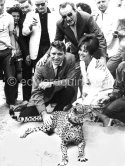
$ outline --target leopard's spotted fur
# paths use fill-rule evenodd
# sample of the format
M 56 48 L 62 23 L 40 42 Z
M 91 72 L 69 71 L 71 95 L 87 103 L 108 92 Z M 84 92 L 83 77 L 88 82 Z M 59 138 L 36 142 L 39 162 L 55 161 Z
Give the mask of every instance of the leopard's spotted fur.
M 78 160 L 81 161 L 87 161 L 87 160 L 84 156 L 85 141 L 84 138 L 83 132 L 83 128 L 82 126 L 84 121 L 84 117 L 89 113 L 85 111 L 87 110 L 85 109 L 84 109 L 82 105 L 78 104 L 77 106 L 71 108 L 68 112 L 60 111 L 53 112 L 53 116 L 52 125 L 50 126 L 46 126 L 42 123 L 43 124 L 39 127 L 33 128 L 34 129 L 29 128 L 21 137 L 24 138 L 31 133 L 35 132 L 40 130 L 46 133 L 47 133 L 54 130 L 56 134 L 58 134 L 60 137 L 62 142 L 61 145 L 62 156 L 62 160 L 60 164 L 58 164 L 58 166 L 62 166 L 67 165 L 68 161 L 67 150 L 67 146 L 72 143 L 73 143 L 78 146 L 79 155 L 78 156 Z

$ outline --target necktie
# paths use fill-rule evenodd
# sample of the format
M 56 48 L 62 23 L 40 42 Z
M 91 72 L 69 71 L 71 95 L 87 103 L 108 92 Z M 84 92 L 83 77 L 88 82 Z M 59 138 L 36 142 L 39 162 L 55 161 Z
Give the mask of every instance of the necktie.
M 56 69 L 55 79 L 58 79 L 60 68 L 60 67 L 59 65 Z

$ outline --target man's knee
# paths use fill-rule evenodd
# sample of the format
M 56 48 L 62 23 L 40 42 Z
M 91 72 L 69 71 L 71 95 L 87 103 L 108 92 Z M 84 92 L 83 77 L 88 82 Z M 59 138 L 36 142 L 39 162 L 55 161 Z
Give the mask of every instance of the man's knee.
M 120 113 L 124 111 L 125 109 L 125 98 L 121 98 L 117 99 L 106 106 L 103 112 L 104 114 L 110 117 L 114 117 L 113 116 L 117 117 L 119 114 Z
M 65 93 L 64 91 L 65 97 L 68 101 L 71 101 L 75 95 L 75 93 L 76 93 L 74 88 L 70 86 L 69 86 L 65 88 Z
M 125 70 L 125 61 L 124 61 L 122 62 L 118 65 L 117 71 L 119 72 L 123 72 L 121 71 Z

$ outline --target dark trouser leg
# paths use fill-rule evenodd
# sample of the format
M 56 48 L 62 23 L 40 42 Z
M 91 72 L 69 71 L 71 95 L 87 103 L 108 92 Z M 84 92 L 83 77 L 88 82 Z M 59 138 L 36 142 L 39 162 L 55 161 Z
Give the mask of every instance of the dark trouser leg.
M 122 57 L 119 55 L 115 56 L 114 56 L 109 59 L 107 63 L 107 66 L 109 70 L 115 79 L 116 76 L 116 70 L 118 66 L 122 61 Z
M 38 121 L 36 122 L 42 121 L 42 117 L 38 112 L 35 106 L 31 106 L 29 107 L 22 107 L 20 110 L 20 115 L 17 116 L 13 111 L 9 112 L 12 113 L 9 115 L 11 115 L 13 119 L 17 120 L 19 122 L 24 122 L 22 123 L 27 122 L 34 122 Z
M 16 93 L 17 81 L 15 77 L 15 69 L 14 64 L 10 65 L 9 60 L 11 56 L 11 50 L 8 49 L 3 51 L 3 56 L 1 57 L 0 58 L 2 62 L 2 66 L 4 71 L 5 77 L 5 94 L 7 101 L 8 99 L 8 104 L 13 105 L 15 104 L 16 95 L 17 95 Z
M 27 66 L 25 62 L 23 62 L 23 78 L 22 83 L 23 97 L 23 101 L 26 101 L 24 100 L 29 101 L 30 97 L 31 97 L 32 83 L 32 65 L 28 66 Z
M 39 116 L 39 113 L 36 107 L 37 106 L 32 106 L 24 108 L 23 108 L 21 112 L 20 113 L 19 117 L 28 117 Z
M 68 105 L 69 103 L 70 105 L 75 94 L 75 91 L 73 87 L 67 87 L 65 88 L 64 88 L 61 90 L 55 93 L 55 94 L 51 100 L 50 99 L 49 103 L 56 103 L 57 104 L 54 109 L 54 111 L 58 110 L 62 111 L 64 107 Z
M 121 98 L 120 98 L 110 103 L 104 110 L 104 114 L 111 118 L 120 120 L 121 121 L 124 123 L 125 123 L 125 97 Z

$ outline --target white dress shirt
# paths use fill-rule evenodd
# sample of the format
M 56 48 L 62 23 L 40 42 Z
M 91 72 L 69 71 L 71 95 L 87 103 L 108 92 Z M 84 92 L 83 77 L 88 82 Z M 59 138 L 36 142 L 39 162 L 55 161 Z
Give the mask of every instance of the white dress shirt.
M 116 7 L 113 11 L 110 6 L 109 8 L 108 6 L 108 9 L 103 13 L 99 11 L 96 22 L 97 22 L 98 25 L 104 34 L 104 36 L 106 40 L 107 44 L 107 48 L 108 56 L 109 57 L 116 55 L 118 51 L 119 45 L 119 41 L 116 37 L 116 39 L 113 39 L 113 35 L 114 31 L 118 30 L 117 29 L 118 19 L 118 10 Z

